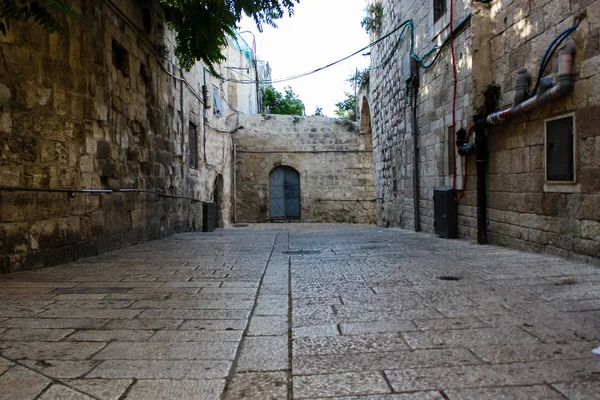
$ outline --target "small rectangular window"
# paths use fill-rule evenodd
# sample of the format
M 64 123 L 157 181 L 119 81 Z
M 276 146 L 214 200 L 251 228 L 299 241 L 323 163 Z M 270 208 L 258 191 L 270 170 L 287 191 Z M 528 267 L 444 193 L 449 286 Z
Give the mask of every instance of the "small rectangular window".
M 454 130 L 453 125 L 449 125 L 447 129 L 446 143 L 447 147 L 447 163 L 448 169 L 446 175 L 452 175 L 454 171 L 454 164 L 455 160 L 454 153 L 456 151 L 456 147 L 454 141 Z
M 222 106 L 221 102 L 220 91 L 218 87 L 214 86 L 213 89 L 213 115 L 221 115 L 222 111 Z
M 197 127 L 191 122 L 189 122 L 189 127 L 188 131 L 189 139 L 189 167 L 193 169 L 197 169 L 198 149 L 198 142 Z
M 575 180 L 574 149 L 574 118 L 570 115 L 569 117 L 551 120 L 546 122 L 546 178 L 549 182 L 554 181 L 571 182 Z
M 446 7 L 446 0 L 433 0 L 434 24 L 435 23 L 443 17 L 446 12 L 447 8 Z
M 130 69 L 129 68 L 129 52 L 116 41 L 114 39 L 112 42 L 112 62 L 115 67 L 120 70 L 124 77 L 128 77 Z

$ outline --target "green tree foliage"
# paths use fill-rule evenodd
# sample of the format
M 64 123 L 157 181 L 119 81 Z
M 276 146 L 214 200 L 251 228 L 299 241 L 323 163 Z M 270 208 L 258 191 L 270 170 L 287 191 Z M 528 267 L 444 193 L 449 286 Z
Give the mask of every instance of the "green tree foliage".
M 182 67 L 189 71 L 196 61 L 202 61 L 208 66 L 212 73 L 216 74 L 213 66 L 224 60 L 221 50 L 227 43 L 226 39 L 227 35 L 234 36 L 237 25 L 244 15 L 253 18 L 260 32 L 264 23 L 276 28 L 275 21 L 287 14 L 291 16 L 293 12 L 293 7 L 301 0 L 194 0 L 160 0 L 169 17 L 170 25 L 176 35 L 176 47 L 175 52 Z
M 370 68 L 367 68 L 361 71 L 358 71 L 347 79 L 347 82 L 349 82 L 353 90 L 355 89 L 362 90 L 366 90 L 369 84 Z
M 381 2 L 375 2 L 367 6 L 366 10 L 366 15 L 361 22 L 361 25 L 369 35 L 371 33 L 379 34 L 381 27 L 381 23 L 383 16 L 383 7 Z
M 80 15 L 68 6 L 65 0 L 0 0 L 0 30 L 4 36 L 6 35 L 11 23 L 16 21 L 27 22 L 32 21 L 40 25 L 50 33 L 57 32 L 65 35 L 69 33 L 63 26 L 60 21 L 64 16 L 74 19 L 79 19 Z
M 287 14 L 292 16 L 294 6 L 301 0 L 158 0 L 164 9 L 171 29 L 175 32 L 176 38 L 175 53 L 179 60 L 181 67 L 187 70 L 191 69 L 196 61 L 202 61 L 214 75 L 218 75 L 213 67 L 224 60 L 221 50 L 227 43 L 227 36 L 233 36 L 239 22 L 244 15 L 253 18 L 260 32 L 264 24 L 276 27 L 276 21 Z M 66 32 L 59 22 L 60 14 L 72 17 L 78 16 L 67 4 L 67 0 L 0 0 L 0 31 L 5 34 L 11 21 L 28 21 L 32 19 L 50 32 Z
M 269 114 L 294 115 L 304 115 L 305 111 L 305 107 L 303 103 L 288 85 L 285 89 L 285 94 L 283 94 L 271 86 L 265 87 L 263 98 L 263 103 Z
M 342 101 L 335 104 L 337 108 L 334 112 L 339 118 L 345 119 L 353 121 L 356 121 L 357 117 L 356 112 L 356 106 L 357 104 L 355 95 L 347 92 L 345 92 L 346 99 Z

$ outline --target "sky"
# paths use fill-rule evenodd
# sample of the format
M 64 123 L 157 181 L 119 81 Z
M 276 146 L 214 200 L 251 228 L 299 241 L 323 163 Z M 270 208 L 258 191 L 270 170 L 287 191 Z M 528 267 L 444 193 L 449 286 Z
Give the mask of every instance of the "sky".
M 369 43 L 369 38 L 359 23 L 365 15 L 366 0 L 301 0 L 294 8 L 294 15 L 290 18 L 286 17 L 277 21 L 278 29 L 264 26 L 263 32 L 259 33 L 253 20 L 247 18 L 241 22 L 241 31 L 251 30 L 256 36 L 258 60 L 268 61 L 271 67 L 273 80 L 287 77 L 314 70 L 355 52 Z M 313 115 L 317 107 L 321 107 L 325 115 L 334 117 L 335 103 L 345 99 L 344 91 L 350 92 L 351 88 L 346 81 L 357 69 L 361 70 L 369 66 L 369 56 L 358 55 L 323 71 L 298 79 L 273 85 L 281 93 L 288 84 L 305 104 L 307 115 Z M 250 34 L 241 34 L 249 42 L 252 38 Z

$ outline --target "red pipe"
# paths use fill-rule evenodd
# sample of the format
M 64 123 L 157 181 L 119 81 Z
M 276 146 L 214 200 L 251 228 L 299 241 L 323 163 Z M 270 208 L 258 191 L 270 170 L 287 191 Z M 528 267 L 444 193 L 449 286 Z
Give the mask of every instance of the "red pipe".
M 451 56 L 453 72 L 453 92 L 452 115 L 452 132 L 453 144 L 452 148 L 454 149 L 453 154 L 453 189 L 456 189 L 457 173 L 456 140 L 456 109 L 457 87 L 457 70 L 456 65 L 454 44 L 453 29 L 453 0 L 450 0 L 450 38 Z

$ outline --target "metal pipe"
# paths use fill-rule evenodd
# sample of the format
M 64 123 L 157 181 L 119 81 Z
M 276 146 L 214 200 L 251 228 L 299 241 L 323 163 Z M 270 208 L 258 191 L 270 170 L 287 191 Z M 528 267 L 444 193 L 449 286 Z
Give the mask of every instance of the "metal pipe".
M 559 73 L 555 84 L 549 89 L 517 105 L 488 115 L 485 121 L 489 125 L 499 125 L 515 117 L 523 114 L 551 101 L 567 95 L 573 90 L 574 84 L 574 56 L 576 48 L 573 42 L 570 42 L 561 46 L 559 53 Z
M 418 138 L 417 115 L 417 104 L 419 84 L 418 79 L 418 71 L 417 74 L 413 76 L 410 84 L 412 85 L 413 89 L 411 105 L 411 128 L 413 135 L 413 190 L 414 212 L 414 228 L 415 232 L 421 231 L 420 220 L 419 193 L 419 157 Z
M 161 197 L 177 199 L 186 199 L 196 203 L 206 203 L 203 201 L 192 197 L 184 196 L 171 195 L 148 189 L 131 189 L 127 188 L 111 189 L 67 189 L 45 188 L 18 187 L 10 186 L 0 186 L 0 192 L 4 191 L 7 192 L 44 192 L 48 193 L 89 194 L 103 194 L 126 193 L 147 193 L 156 195 Z

